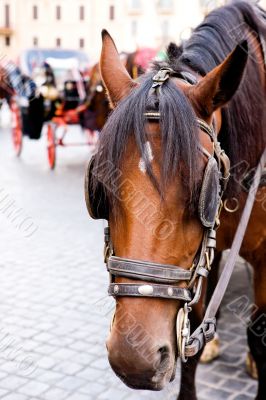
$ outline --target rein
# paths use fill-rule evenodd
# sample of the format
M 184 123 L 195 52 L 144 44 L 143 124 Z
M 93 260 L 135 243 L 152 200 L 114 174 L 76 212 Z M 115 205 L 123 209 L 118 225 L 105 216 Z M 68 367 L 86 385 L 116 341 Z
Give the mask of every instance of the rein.
M 194 332 L 190 337 L 187 337 L 186 332 L 186 326 L 182 326 L 181 333 L 182 337 L 185 342 L 184 351 L 186 357 L 194 356 L 202 349 L 205 344 L 214 338 L 216 323 L 215 316 L 218 310 L 230 280 L 244 237 L 250 217 L 256 197 L 257 192 L 260 185 L 261 179 L 266 161 L 266 148 L 262 155 L 253 180 L 239 224 L 225 265 L 207 309 L 202 324 Z

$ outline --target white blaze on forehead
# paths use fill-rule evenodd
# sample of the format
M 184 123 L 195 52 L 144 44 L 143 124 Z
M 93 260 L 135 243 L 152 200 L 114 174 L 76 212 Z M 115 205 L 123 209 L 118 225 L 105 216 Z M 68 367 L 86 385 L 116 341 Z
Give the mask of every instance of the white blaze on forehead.
M 150 162 L 152 162 L 153 158 L 154 158 L 152 153 L 152 149 L 149 141 L 148 140 L 145 144 L 145 154 Z M 146 173 L 146 164 L 142 157 L 139 162 L 139 168 L 142 173 Z

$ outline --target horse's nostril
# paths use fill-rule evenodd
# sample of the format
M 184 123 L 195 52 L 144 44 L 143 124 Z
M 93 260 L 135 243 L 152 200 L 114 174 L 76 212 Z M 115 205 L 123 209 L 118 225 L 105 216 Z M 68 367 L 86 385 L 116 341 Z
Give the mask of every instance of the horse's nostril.
M 159 351 L 158 349 L 159 353 L 161 353 L 162 356 L 166 356 L 164 355 L 169 354 L 169 348 L 166 344 L 166 346 L 162 346 L 160 349 L 159 347 Z
M 160 368 L 167 368 L 169 362 L 170 352 L 169 346 L 162 346 L 158 351 L 160 354 Z

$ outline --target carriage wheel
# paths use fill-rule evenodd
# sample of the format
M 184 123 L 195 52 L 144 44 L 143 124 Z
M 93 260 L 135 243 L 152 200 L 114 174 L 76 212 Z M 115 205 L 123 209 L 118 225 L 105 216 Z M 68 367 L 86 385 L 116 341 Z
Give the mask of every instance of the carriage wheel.
M 47 130 L 47 152 L 50 169 L 54 169 L 55 168 L 56 160 L 56 142 L 55 131 L 50 123 L 49 125 L 48 123 Z
M 12 99 L 11 102 L 10 106 L 12 117 L 12 138 L 13 144 L 15 151 L 16 156 L 20 156 L 22 149 L 23 137 L 22 124 L 21 115 L 19 107 L 14 99 Z

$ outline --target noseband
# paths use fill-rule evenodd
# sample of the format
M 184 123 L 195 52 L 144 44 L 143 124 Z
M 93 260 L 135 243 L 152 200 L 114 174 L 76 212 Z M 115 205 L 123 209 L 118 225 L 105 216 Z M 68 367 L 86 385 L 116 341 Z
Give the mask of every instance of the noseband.
M 201 119 L 197 119 L 197 124 L 200 129 L 209 136 L 213 144 L 213 156 L 205 148 L 199 147 L 199 151 L 208 159 L 204 174 L 199 202 L 198 212 L 200 220 L 204 228 L 204 233 L 200 248 L 189 270 L 177 266 L 117 257 L 111 240 L 109 227 L 105 228 L 105 247 L 104 256 L 108 271 L 110 275 L 109 295 L 116 297 L 144 297 L 177 300 L 185 303 L 178 313 L 176 326 L 178 347 L 182 361 L 186 361 L 186 347 L 189 341 L 190 331 L 188 314 L 191 310 L 191 306 L 200 300 L 204 278 L 208 276 L 214 257 L 214 253 L 216 246 L 216 231 L 219 225 L 219 217 L 222 205 L 222 197 L 229 178 L 230 161 L 221 148 L 214 128 Z M 153 78 L 153 83 L 150 94 L 154 94 L 160 99 L 161 86 L 171 77 L 176 75 L 170 68 L 161 68 Z M 88 211 L 93 218 L 102 218 L 96 210 L 103 209 L 103 205 L 95 205 L 95 201 L 92 197 L 90 186 L 91 164 L 88 169 L 85 188 Z M 159 121 L 162 115 L 156 110 L 150 110 L 144 113 L 144 117 L 149 120 Z M 214 335 L 215 327 L 215 318 L 209 320 L 204 333 L 206 338 L 210 335 Z M 177 76 L 188 84 L 196 84 L 195 79 L 189 72 Z M 118 283 L 114 281 L 117 276 L 141 282 L 139 283 Z M 180 282 L 186 282 L 186 288 L 179 287 Z

